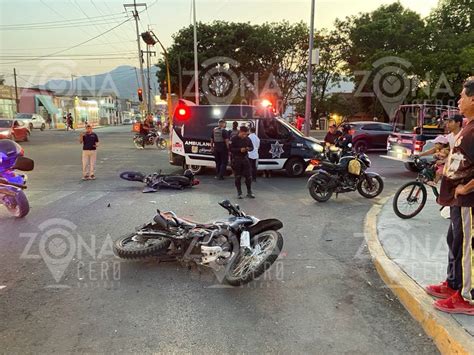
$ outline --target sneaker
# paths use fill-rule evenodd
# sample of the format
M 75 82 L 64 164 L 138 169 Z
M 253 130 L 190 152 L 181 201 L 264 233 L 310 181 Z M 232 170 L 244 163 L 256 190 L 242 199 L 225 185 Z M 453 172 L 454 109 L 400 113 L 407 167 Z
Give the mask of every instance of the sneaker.
M 248 198 L 255 198 L 255 196 L 252 192 L 248 192 L 247 195 Z
M 434 307 L 439 310 L 444 312 L 457 314 L 461 314 L 474 315 L 474 305 L 472 305 L 462 297 L 460 292 L 458 290 L 453 296 L 447 299 L 441 299 L 434 302 Z
M 448 284 L 447 281 L 445 281 L 441 283 L 436 285 L 429 285 L 425 287 L 425 291 L 430 295 L 438 298 L 445 299 L 449 298 L 455 294 L 456 290 L 452 289 Z
M 95 175 L 91 175 L 90 178 L 91 180 L 95 180 L 96 179 Z
M 461 314 L 474 315 L 474 305 L 471 304 L 462 297 L 460 291 L 456 291 L 454 295 L 449 298 L 442 300 L 438 300 L 432 305 L 437 309 L 443 312 Z
M 239 199 L 243 199 L 243 197 L 242 193 L 239 193 L 237 197 Z
M 88 177 L 90 176 L 83 176 L 82 179 L 84 181 L 91 179 Z

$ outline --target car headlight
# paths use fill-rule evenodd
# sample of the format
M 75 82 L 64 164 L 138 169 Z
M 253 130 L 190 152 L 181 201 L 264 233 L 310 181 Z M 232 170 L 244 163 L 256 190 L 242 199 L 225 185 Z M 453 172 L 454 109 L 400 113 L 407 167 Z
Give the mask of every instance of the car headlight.
M 5 137 L 9 136 L 10 132 L 8 131 L 0 131 L 0 136 L 5 136 Z
M 315 143 L 313 144 L 311 145 L 313 146 L 311 146 L 314 151 L 318 153 L 323 153 L 324 149 L 322 145 Z

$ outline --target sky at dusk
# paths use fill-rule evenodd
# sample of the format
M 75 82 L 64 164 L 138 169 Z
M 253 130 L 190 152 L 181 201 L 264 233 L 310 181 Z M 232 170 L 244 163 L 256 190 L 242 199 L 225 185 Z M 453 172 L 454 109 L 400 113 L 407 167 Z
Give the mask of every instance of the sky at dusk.
M 0 0 L 0 74 L 4 74 L 10 85 L 14 66 L 20 75 L 19 85 L 38 84 L 52 78 L 70 78 L 71 74 L 78 75 L 96 74 L 106 72 L 120 65 L 129 65 L 138 66 L 135 24 L 133 19 L 105 35 L 76 48 L 58 54 L 56 60 L 24 60 L 37 56 L 49 55 L 85 41 L 119 24 L 126 19 L 123 4 L 132 1 L 104 0 Z M 259 23 L 287 20 L 291 22 L 305 21 L 309 23 L 311 0 L 196 0 L 198 21 L 209 22 L 216 20 Z M 148 10 L 141 12 L 140 33 L 150 26 L 166 47 L 172 43 L 172 34 L 191 23 L 191 0 L 147 0 Z M 362 12 L 369 12 L 384 4 L 392 3 L 392 0 L 316 0 L 316 14 L 315 21 L 316 29 L 331 28 L 336 18 L 342 18 Z M 438 0 L 400 0 L 403 5 L 425 16 L 436 6 Z M 108 59 L 98 59 L 104 56 Z

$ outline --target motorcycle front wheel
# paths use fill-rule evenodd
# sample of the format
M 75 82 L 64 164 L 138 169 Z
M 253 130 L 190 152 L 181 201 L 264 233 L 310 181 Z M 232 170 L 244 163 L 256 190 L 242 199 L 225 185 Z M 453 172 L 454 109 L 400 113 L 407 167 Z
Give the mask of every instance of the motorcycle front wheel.
M 364 197 L 369 199 L 374 198 L 381 194 L 383 190 L 384 186 L 383 179 L 379 176 L 375 176 L 373 177 L 369 177 L 371 183 L 369 186 L 369 182 L 365 179 L 362 179 L 357 186 L 358 192 Z
M 312 181 L 308 188 L 310 194 L 312 198 L 318 202 L 327 202 L 331 197 L 333 193 L 333 190 L 331 189 L 326 188 L 321 181 L 315 180 L 317 181 Z
M 256 235 L 251 238 L 252 251 L 241 251 L 236 259 L 227 272 L 225 279 L 227 283 L 233 286 L 238 286 L 246 284 L 252 281 L 265 273 L 277 259 L 283 247 L 283 237 L 279 232 L 272 230 L 268 230 Z
M 119 177 L 125 180 L 132 181 L 143 182 L 145 179 L 145 175 L 140 172 L 129 171 L 123 172 L 122 172 Z
M 11 200 L 6 203 L 7 210 L 14 216 L 18 218 L 22 218 L 26 216 L 29 212 L 30 208 L 28 200 L 25 194 L 22 190 L 21 190 L 17 192 L 17 193 Z
M 159 149 L 164 150 L 167 148 L 167 141 L 165 139 L 161 138 L 159 138 L 158 140 L 157 138 L 156 145 Z
M 426 188 L 423 183 L 417 181 L 413 181 L 403 185 L 396 193 L 394 197 L 393 204 L 393 209 L 396 215 L 400 218 L 405 219 L 409 219 L 414 217 L 421 212 L 424 207 L 426 203 L 427 197 L 427 192 Z
M 120 238 L 114 242 L 113 251 L 119 257 L 125 259 L 139 259 L 157 255 L 158 253 L 166 251 L 170 245 L 170 241 L 168 238 L 162 237 L 147 238 L 142 236 L 139 236 L 135 233 L 131 233 Z

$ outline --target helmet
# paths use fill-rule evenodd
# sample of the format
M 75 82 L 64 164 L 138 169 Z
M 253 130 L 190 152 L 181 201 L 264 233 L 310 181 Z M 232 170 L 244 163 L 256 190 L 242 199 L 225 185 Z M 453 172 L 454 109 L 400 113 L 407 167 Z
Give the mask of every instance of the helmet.
M 186 171 L 185 169 L 183 176 L 184 176 L 192 180 L 193 179 L 195 175 L 194 174 L 191 170 L 187 169 Z
M 17 158 L 23 155 L 23 150 L 20 145 L 11 140 L 5 140 L 0 140 L 0 169 L 11 169 L 15 164 Z
M 350 124 L 347 123 L 342 126 L 343 132 L 349 132 L 352 128 Z

